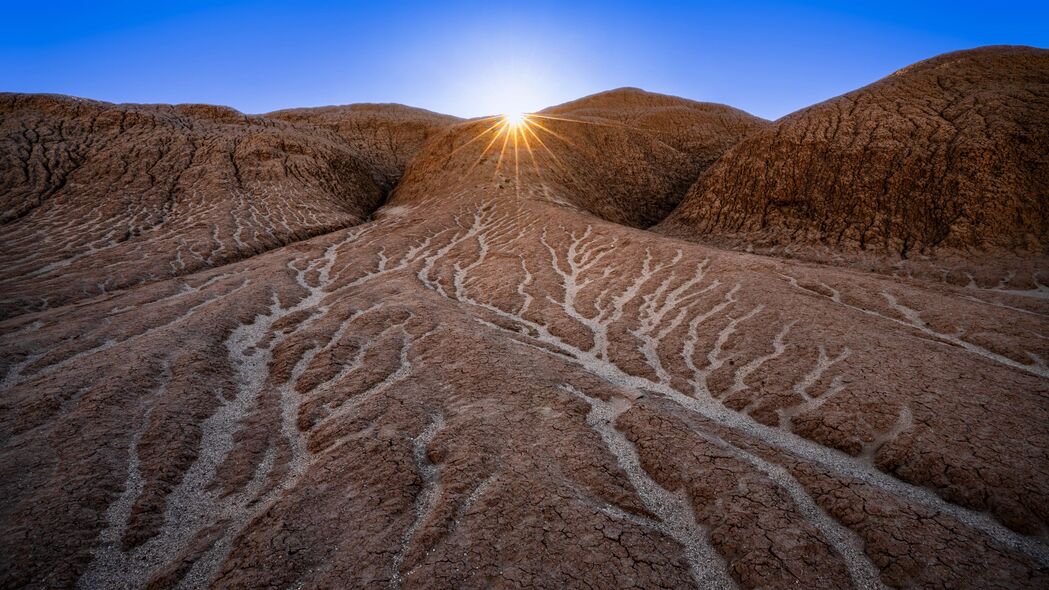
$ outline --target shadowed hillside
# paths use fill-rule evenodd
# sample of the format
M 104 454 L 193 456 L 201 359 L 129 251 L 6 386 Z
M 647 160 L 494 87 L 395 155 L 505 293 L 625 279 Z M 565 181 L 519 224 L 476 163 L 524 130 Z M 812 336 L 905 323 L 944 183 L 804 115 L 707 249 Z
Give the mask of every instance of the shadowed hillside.
M 461 120 L 450 116 L 396 104 L 354 104 L 343 106 L 332 106 L 283 110 L 270 113 L 265 117 L 299 123 L 303 123 L 330 129 L 344 139 L 380 176 L 385 189 L 390 190 L 396 185 L 408 164 L 425 143 L 440 129 Z

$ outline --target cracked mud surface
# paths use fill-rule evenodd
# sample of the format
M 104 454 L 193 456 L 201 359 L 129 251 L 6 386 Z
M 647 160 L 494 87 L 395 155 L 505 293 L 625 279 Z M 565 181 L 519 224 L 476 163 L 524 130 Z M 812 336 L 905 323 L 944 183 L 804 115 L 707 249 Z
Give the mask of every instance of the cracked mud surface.
M 738 129 L 696 107 L 691 124 L 646 132 L 638 110 L 660 111 L 664 96 L 639 107 L 637 91 L 620 91 L 542 118 L 550 151 L 481 154 L 488 140 L 470 141 L 491 122 L 441 123 L 413 158 L 395 150 L 356 159 L 379 196 L 386 181 L 408 168 L 383 207 L 358 215 L 320 188 L 273 189 L 302 235 L 257 244 L 255 252 L 150 277 L 175 252 L 146 231 L 120 288 L 106 293 L 61 291 L 67 281 L 96 281 L 110 259 L 89 255 L 66 266 L 46 306 L 24 294 L 51 284 L 19 278 L 53 262 L 32 262 L 3 287 L 4 297 L 24 297 L 0 324 L 0 586 L 105 588 L 288 587 L 859 587 L 1041 588 L 1049 582 L 1049 300 L 1001 289 L 980 289 L 719 249 L 639 230 L 681 195 L 675 175 L 698 174 L 717 143 L 688 140 L 691 128 Z M 320 119 L 272 124 L 310 144 L 308 166 L 321 166 L 322 145 L 369 145 L 375 129 Z M 105 236 L 93 218 L 61 211 L 79 202 L 58 192 L 21 214 L 12 227 L 46 211 L 73 235 Z M 166 222 L 206 242 L 214 219 L 230 220 L 235 193 L 214 189 L 221 215 L 188 208 Z M 293 217 L 301 198 L 344 216 L 335 230 Z M 241 167 L 242 178 L 256 178 L 267 165 L 256 161 Z M 74 255 L 55 245 L 45 255 L 63 261 Z M 37 128 L 60 119 L 41 110 Z M 421 145 L 406 131 L 402 150 Z M 5 115 L 4 130 L 21 123 Z

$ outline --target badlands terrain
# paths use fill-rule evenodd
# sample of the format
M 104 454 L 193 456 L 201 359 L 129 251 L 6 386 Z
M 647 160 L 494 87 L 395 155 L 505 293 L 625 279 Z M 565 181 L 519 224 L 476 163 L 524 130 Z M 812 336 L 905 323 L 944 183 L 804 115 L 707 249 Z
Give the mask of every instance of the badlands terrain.
M 610 91 L 528 115 L 464 120 L 397 105 L 351 105 L 250 115 L 205 105 L 118 105 L 61 96 L 0 94 L 0 588 L 509 588 L 823 587 L 1046 588 L 1049 575 L 1049 50 L 993 46 L 941 56 L 903 69 L 869 86 L 769 123 L 736 109 L 628 89 Z

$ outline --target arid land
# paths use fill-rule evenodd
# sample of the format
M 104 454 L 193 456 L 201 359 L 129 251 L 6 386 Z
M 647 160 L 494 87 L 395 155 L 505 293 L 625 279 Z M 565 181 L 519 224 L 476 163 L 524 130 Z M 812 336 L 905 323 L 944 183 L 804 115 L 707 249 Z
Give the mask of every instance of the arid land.
M 250 115 L 207 105 L 120 105 L 52 95 L 0 94 L 0 588 L 698 587 L 705 588 L 1046 588 L 1049 576 L 1049 50 L 991 46 L 940 56 L 771 123 L 733 108 L 623 88 L 530 114 L 519 126 L 498 117 L 464 120 L 398 105 L 350 105 Z

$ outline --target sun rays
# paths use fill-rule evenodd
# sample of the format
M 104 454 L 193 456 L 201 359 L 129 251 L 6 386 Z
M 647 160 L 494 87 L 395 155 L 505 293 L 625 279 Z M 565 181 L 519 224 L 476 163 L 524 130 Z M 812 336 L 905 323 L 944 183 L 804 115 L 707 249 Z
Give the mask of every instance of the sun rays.
M 598 120 L 585 120 L 558 115 L 536 113 L 508 112 L 501 115 L 482 118 L 474 122 L 482 129 L 466 141 L 452 150 L 449 157 L 474 144 L 484 145 L 465 173 L 469 176 L 479 164 L 495 160 L 491 182 L 500 183 L 499 177 L 514 179 L 516 192 L 519 196 L 522 188 L 522 169 L 527 173 L 530 169 L 543 192 L 548 193 L 547 178 L 552 168 L 570 179 L 572 183 L 578 184 L 581 180 L 563 158 L 568 152 L 586 150 L 567 136 L 572 134 L 567 126 L 580 125 L 636 131 L 642 130 L 623 123 L 602 118 Z

